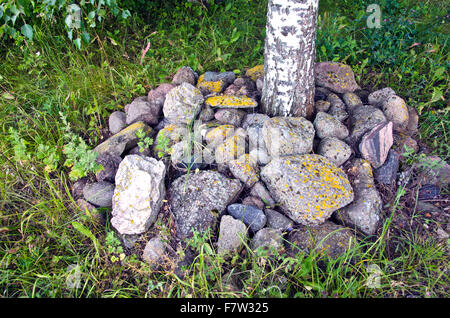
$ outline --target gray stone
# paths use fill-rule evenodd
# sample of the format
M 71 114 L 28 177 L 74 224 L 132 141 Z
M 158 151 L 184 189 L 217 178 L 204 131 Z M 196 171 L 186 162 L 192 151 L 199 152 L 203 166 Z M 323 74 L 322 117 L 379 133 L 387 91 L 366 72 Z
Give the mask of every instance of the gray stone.
M 330 107 L 333 108 L 337 108 L 345 110 L 346 108 L 344 103 L 340 97 L 334 93 L 330 93 L 327 97 L 327 101 L 330 102 Z
M 199 173 L 184 175 L 173 181 L 168 192 L 168 201 L 175 220 L 175 226 L 177 238 L 184 239 L 192 236 L 194 230 L 204 232 L 213 227 L 218 221 L 219 214 L 222 214 L 230 203 L 236 200 L 243 187 L 240 181 L 235 179 L 230 179 L 218 172 L 212 171 L 200 171 Z
M 282 230 L 283 231 L 289 231 L 293 229 L 294 223 L 293 221 L 284 215 L 274 210 L 270 209 L 266 209 L 264 210 L 267 220 L 267 225 L 269 228 Z
M 409 120 L 407 126 L 407 130 L 409 135 L 413 135 L 413 134 L 417 133 L 418 130 L 419 118 L 418 114 L 415 108 L 411 106 L 407 105 L 408 110 L 408 114 Z
M 368 98 L 368 102 L 369 104 L 377 107 L 381 107 L 382 103 L 391 96 L 396 94 L 396 93 L 392 88 L 388 87 L 381 89 L 373 92 L 369 94 Z
M 204 73 L 204 81 L 215 82 L 219 81 L 223 81 L 228 84 L 229 84 L 233 83 L 236 78 L 235 73 L 230 71 L 228 72 L 220 72 L 222 73 L 209 71 Z
M 287 215 L 296 222 L 308 225 L 314 225 L 322 223 L 331 216 L 334 211 L 348 204 L 353 201 L 353 190 L 349 182 L 345 173 L 326 158 L 319 155 L 312 154 L 308 155 L 290 156 L 274 159 L 261 170 L 261 177 L 275 201 L 281 205 Z
M 368 105 L 364 105 L 358 107 L 354 109 L 350 117 L 350 135 L 345 141 L 351 145 L 355 145 L 365 133 L 369 131 L 379 124 L 386 122 L 386 118 L 381 110 L 373 106 Z
M 291 231 L 288 236 L 290 254 L 293 255 L 300 253 L 316 253 L 322 256 L 327 256 L 333 259 L 338 257 L 354 246 L 356 239 L 351 230 L 350 230 L 328 221 L 318 226 L 302 226 L 298 229 Z
M 265 249 L 271 252 L 280 252 L 284 249 L 282 233 L 281 230 L 274 229 L 270 228 L 263 228 L 257 232 L 254 236 L 251 241 L 250 246 L 254 251 L 258 249 Z
M 339 121 L 342 122 L 346 120 L 349 116 L 347 112 L 344 109 L 332 106 L 331 106 L 329 111 L 327 112 Z
M 363 136 L 360 144 L 359 149 L 363 158 L 369 161 L 374 168 L 378 168 L 383 165 L 388 155 L 388 153 L 393 144 L 392 122 L 387 123 L 383 123 L 376 126 L 370 131 Z
M 75 200 L 80 198 L 83 197 L 83 190 L 86 185 L 87 184 L 88 184 L 89 179 L 86 177 L 79 179 L 75 182 L 72 185 L 71 189 L 71 193 L 73 197 Z
M 94 205 L 101 207 L 112 207 L 112 199 L 114 192 L 114 184 L 106 181 L 96 182 L 97 183 L 87 184 L 83 189 L 83 195 L 85 200 Z
M 328 112 L 328 109 L 329 111 L 331 105 L 329 101 L 324 100 L 320 100 L 316 102 L 315 101 L 315 106 L 316 112 Z
M 331 161 L 336 165 L 339 166 L 346 162 L 350 157 L 352 153 L 351 147 L 348 144 L 341 140 L 333 137 L 327 137 L 322 139 L 318 147 L 317 153 L 327 158 Z
M 309 121 L 302 117 L 274 117 L 269 120 L 265 121 L 262 130 L 263 137 L 269 154 L 272 158 L 276 158 L 280 156 L 293 155 L 298 155 L 308 153 L 312 151 L 315 130 L 313 124 Z
M 352 92 L 360 88 L 355 80 L 353 71 L 349 66 L 342 63 L 332 62 L 321 62 L 315 64 L 314 74 L 315 80 L 316 85 L 327 88 L 336 93 L 341 93 Z
M 267 189 L 262 182 L 259 181 L 255 183 L 251 189 L 250 194 L 253 196 L 258 197 L 264 202 L 265 206 L 272 208 L 275 206 L 275 202 L 271 196 L 269 191 Z
M 266 225 L 267 220 L 265 215 L 263 211 L 253 206 L 245 205 L 236 203 L 228 206 L 227 209 L 228 213 L 236 219 L 243 221 L 245 225 L 249 226 L 250 230 L 253 232 L 257 232 Z
M 112 214 L 111 225 L 121 234 L 140 234 L 148 230 L 151 225 L 155 222 L 164 199 L 166 191 L 164 181 L 166 171 L 166 167 L 163 162 L 149 157 L 143 157 L 136 155 L 128 155 L 122 161 L 119 166 L 116 176 L 116 186 L 112 202 Z
M 164 261 L 168 257 L 166 253 L 166 245 L 162 240 L 160 237 L 154 237 L 148 241 L 145 247 L 142 255 L 142 259 L 149 264 L 154 267 L 161 265 Z
M 256 160 L 259 165 L 265 165 L 270 161 L 270 157 L 267 150 L 265 143 L 264 137 L 262 132 L 262 128 L 264 124 L 264 122 L 271 118 L 264 114 L 253 113 L 255 114 L 247 114 L 242 123 L 242 127 L 247 131 L 248 136 L 249 152 L 251 157 Z
M 396 95 L 392 95 L 386 99 L 382 104 L 382 109 L 388 121 L 393 122 L 394 126 L 393 125 L 394 130 L 400 131 L 404 131 L 407 127 L 409 122 L 409 112 L 405 101 L 400 97 Z
M 335 212 L 335 218 L 342 224 L 356 228 L 367 235 L 371 235 L 375 234 L 381 221 L 382 205 L 382 200 L 375 186 L 371 166 L 366 160 L 360 159 L 354 159 L 348 169 L 347 173 L 349 176 L 355 195 L 354 201 L 350 204 Z
M 161 105 L 155 103 L 151 103 L 144 101 L 133 101 L 131 104 L 127 105 L 127 112 L 126 121 L 127 125 L 137 122 L 141 121 L 147 124 L 152 125 L 156 125 L 159 121 L 161 113 Z
M 113 134 L 115 134 L 119 132 L 126 127 L 126 115 L 124 112 L 120 111 L 114 111 L 109 117 L 108 123 L 109 125 L 109 131 Z
M 224 124 L 229 124 L 238 127 L 240 126 L 243 118 L 246 114 L 244 111 L 236 109 L 220 109 L 215 113 L 214 117 L 221 123 Z
M 183 83 L 169 91 L 166 96 L 163 108 L 164 115 L 171 123 L 178 124 L 187 124 L 193 121 L 201 110 L 202 104 L 204 100 L 203 96 L 199 89 L 188 83 L 184 82 Z
M 265 121 L 270 119 L 269 115 L 257 113 L 250 113 L 245 116 L 242 122 L 242 128 L 246 129 L 250 127 L 262 128 L 264 124 Z
M 187 66 L 182 66 L 184 67 L 179 68 L 177 72 L 174 76 L 172 80 L 172 84 L 175 85 L 179 85 L 183 83 L 184 82 L 186 82 L 194 86 L 196 85 L 196 77 L 194 72 L 191 67 Z
M 334 137 L 340 139 L 345 139 L 349 134 L 347 127 L 338 120 L 331 115 L 323 112 L 318 112 L 314 121 L 314 126 L 316 133 L 319 138 Z
M 423 161 L 419 163 L 418 167 L 418 171 L 422 174 L 421 180 L 421 184 L 433 184 L 443 188 L 448 186 L 450 183 L 450 165 L 444 160 L 439 157 L 435 156 L 426 156 Z
M 245 225 L 242 221 L 234 219 L 231 215 L 224 215 L 221 219 L 220 226 L 218 242 L 218 254 L 227 254 L 238 253 L 242 248 L 247 239 L 247 229 Z
M 94 150 L 96 152 L 100 155 L 107 153 L 111 155 L 120 156 L 126 151 L 136 146 L 138 142 L 138 138 L 136 134 L 139 130 L 143 130 L 148 136 L 152 135 L 153 131 L 151 127 L 146 124 L 142 122 L 138 122 L 129 126 L 122 130 L 118 133 L 112 136 L 102 143 L 97 146 Z
M 394 149 L 390 149 L 386 160 L 383 165 L 378 168 L 374 170 L 374 174 L 375 178 L 379 183 L 389 185 L 396 180 L 396 175 L 398 171 L 399 165 L 399 155 Z
M 214 119 L 215 118 L 215 114 L 214 110 L 210 107 L 209 106 L 205 106 L 202 110 L 199 115 L 199 120 L 201 120 L 203 122 L 207 122 Z
M 104 168 L 96 173 L 96 177 L 97 181 L 107 181 L 113 183 L 115 180 L 115 176 L 120 163 L 123 160 L 120 156 L 108 154 L 109 153 L 103 153 L 97 157 L 96 162 L 101 165 Z

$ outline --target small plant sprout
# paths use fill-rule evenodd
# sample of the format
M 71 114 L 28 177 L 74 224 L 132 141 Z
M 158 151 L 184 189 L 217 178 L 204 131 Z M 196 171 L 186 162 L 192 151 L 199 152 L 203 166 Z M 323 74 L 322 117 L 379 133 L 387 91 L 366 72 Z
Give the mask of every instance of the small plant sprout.
M 143 152 L 152 145 L 153 145 L 153 138 L 147 136 L 147 134 L 142 130 L 144 129 L 139 129 L 136 133 L 136 135 L 139 139 L 138 143 L 139 151 L 140 152 L 142 153 Z

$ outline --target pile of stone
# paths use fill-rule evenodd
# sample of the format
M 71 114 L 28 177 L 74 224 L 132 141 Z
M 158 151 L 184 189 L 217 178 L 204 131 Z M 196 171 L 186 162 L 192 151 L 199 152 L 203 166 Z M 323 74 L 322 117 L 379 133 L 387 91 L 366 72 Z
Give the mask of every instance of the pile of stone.
M 137 98 L 120 111 L 113 112 L 109 118 L 109 129 L 112 136 L 97 146 L 98 162 L 105 168 L 96 175 L 97 182 L 73 187 L 82 190 L 83 198 L 78 201 L 83 208 L 111 207 L 111 225 L 121 235 L 142 235 L 152 227 L 165 201 L 174 220 L 173 240 L 186 241 L 195 232 L 218 231 L 217 253 L 230 254 L 239 252 L 248 239 L 252 248 L 258 248 L 307 252 L 313 250 L 335 257 L 351 247 L 356 238 L 354 229 L 361 235 L 375 235 L 382 220 L 382 201 L 376 185 L 395 182 L 404 143 L 417 150 L 417 144 L 411 136 L 417 131 L 418 117 L 416 112 L 389 87 L 370 93 L 359 88 L 349 67 L 340 63 L 316 63 L 315 113 L 312 118 L 294 117 L 271 117 L 258 112 L 264 73 L 261 65 L 248 70 L 244 76 L 237 78 L 233 72 L 207 72 L 199 76 L 189 67 L 180 68 L 170 83 L 162 84 L 149 92 L 147 96 Z M 147 244 L 143 258 L 156 264 L 167 248 L 161 238 L 155 237 Z M 149 149 L 139 149 L 137 131 L 143 132 L 155 141 Z M 184 174 L 174 179 L 168 172 L 175 168 Z

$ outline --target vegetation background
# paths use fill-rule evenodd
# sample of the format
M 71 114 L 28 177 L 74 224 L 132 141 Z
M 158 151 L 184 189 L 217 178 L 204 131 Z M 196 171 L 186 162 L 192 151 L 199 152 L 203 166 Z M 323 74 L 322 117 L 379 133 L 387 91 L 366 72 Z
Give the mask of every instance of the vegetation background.
M 314 252 L 308 256 L 266 258 L 247 250 L 228 263 L 215 254 L 208 236 L 194 237 L 192 244 L 199 254 L 184 276 L 165 271 L 153 271 L 135 255 L 126 255 L 108 222 L 100 224 L 77 208 L 70 192 L 72 181 L 95 170 L 89 159 L 90 149 L 101 140 L 107 126 L 106 118 L 113 110 L 120 110 L 135 97 L 144 95 L 153 87 L 169 81 L 179 67 L 189 64 L 196 72 L 232 70 L 239 74 L 263 61 L 267 1 L 228 0 L 208 8 L 183 1 L 148 1 L 142 0 L 78 1 L 83 11 L 81 29 L 68 24 L 66 7 L 72 1 L 60 0 L 0 0 L 0 239 L 0 297 L 361 297 L 448 297 L 448 255 L 445 247 L 434 241 L 425 239 L 413 231 L 398 234 L 399 249 L 392 253 L 389 248 L 391 217 L 401 206 L 404 193 L 400 187 L 393 197 L 381 236 L 363 242 L 337 260 L 323 263 Z M 448 1 L 378 0 L 382 12 L 381 29 L 367 29 L 367 6 L 374 1 L 320 0 L 316 47 L 318 61 L 339 61 L 351 65 L 361 86 L 369 90 L 390 86 L 421 114 L 418 138 L 422 146 L 445 160 L 449 160 L 448 49 L 450 8 Z M 371 274 L 369 265 L 376 265 L 381 271 L 381 283 L 376 289 L 366 283 Z M 73 267 L 78 270 L 79 284 L 68 285 Z M 239 282 L 239 289 L 229 287 L 234 276 Z M 157 223 L 157 230 L 168 231 L 168 224 Z M 149 43 L 149 50 L 142 54 Z

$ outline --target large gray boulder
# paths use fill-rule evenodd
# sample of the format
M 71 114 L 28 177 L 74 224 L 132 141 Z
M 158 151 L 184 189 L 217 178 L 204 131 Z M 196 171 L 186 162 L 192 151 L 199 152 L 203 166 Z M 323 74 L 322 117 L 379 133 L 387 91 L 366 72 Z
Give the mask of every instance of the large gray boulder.
M 116 184 L 113 199 L 113 204 L 111 224 L 120 234 L 140 234 L 146 231 L 153 224 L 156 219 L 163 202 L 166 192 L 164 182 L 166 171 L 166 167 L 163 162 L 150 157 L 143 157 L 136 155 L 127 155 L 120 164 L 115 178 Z
M 239 180 L 233 179 L 229 179 L 217 171 L 200 171 L 199 173 L 183 175 L 172 182 L 168 192 L 168 199 L 175 221 L 176 234 L 178 238 L 183 239 L 193 236 L 193 231 L 204 232 L 211 228 L 217 223 L 219 215 L 223 212 L 230 203 L 234 202 L 243 188 L 242 184 Z
M 328 159 L 319 155 L 311 154 L 306 155 L 290 156 L 274 159 L 261 170 L 261 178 L 264 182 L 271 193 L 275 201 L 279 203 L 289 217 L 296 222 L 307 225 L 315 225 L 320 224 L 330 217 L 333 212 L 353 201 L 353 190 L 345 173 Z

